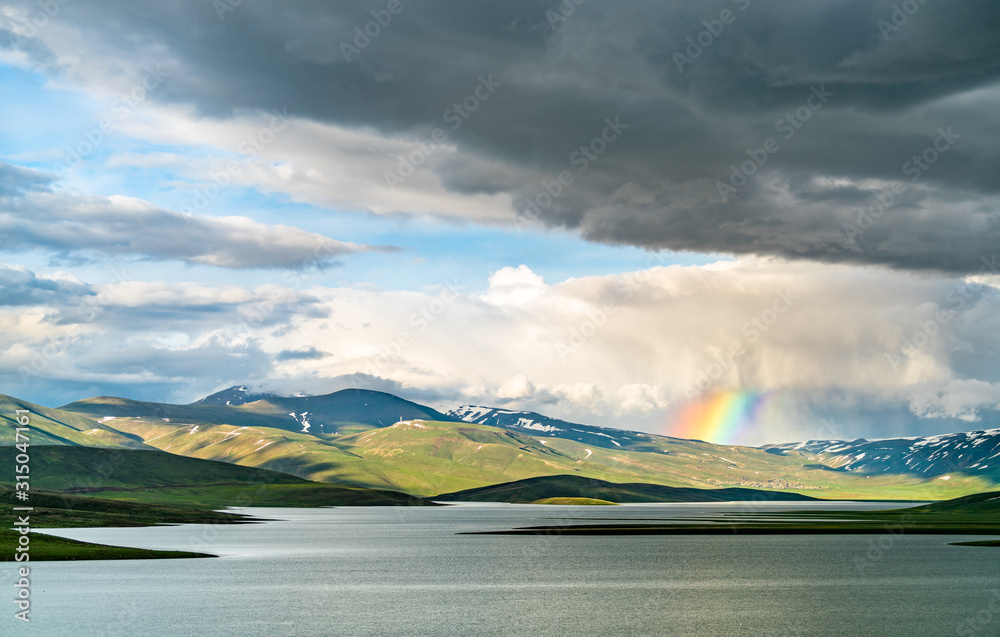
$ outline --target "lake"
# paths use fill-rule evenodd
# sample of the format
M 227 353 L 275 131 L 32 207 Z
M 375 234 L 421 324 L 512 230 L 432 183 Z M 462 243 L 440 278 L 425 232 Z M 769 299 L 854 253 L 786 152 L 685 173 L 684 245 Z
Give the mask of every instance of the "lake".
M 756 505 L 698 503 L 601 507 L 514 505 L 467 505 L 433 508 L 348 507 L 332 509 L 253 508 L 235 510 L 274 519 L 264 524 L 52 530 L 53 534 L 87 541 L 148 548 L 197 550 L 222 555 L 217 559 L 63 562 L 32 563 L 32 619 L 30 627 L 14 621 L 11 602 L 4 623 L 17 625 L 3 634 L 64 637 L 161 636 L 472 636 L 689 635 L 693 636 L 998 635 L 1000 626 L 1000 549 L 947 546 L 954 536 L 843 535 L 733 536 L 529 536 L 459 535 L 455 533 L 574 522 L 568 518 L 661 519 L 752 511 L 890 508 L 885 503 L 791 503 Z M 15 566 L 8 564 L 9 582 Z

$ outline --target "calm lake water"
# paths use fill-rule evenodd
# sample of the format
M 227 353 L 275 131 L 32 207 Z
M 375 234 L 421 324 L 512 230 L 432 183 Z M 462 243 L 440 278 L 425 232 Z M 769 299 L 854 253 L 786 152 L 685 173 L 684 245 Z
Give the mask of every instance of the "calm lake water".
M 612 519 L 677 518 L 748 510 L 737 503 L 602 507 L 479 505 L 431 508 L 244 509 L 240 511 L 279 520 L 255 525 L 56 530 L 54 534 L 88 541 L 149 548 L 202 550 L 223 556 L 218 559 L 32 563 L 32 620 L 29 627 L 13 620 L 13 603 L 9 604 L 3 634 L 64 637 L 157 636 L 468 636 L 693 635 L 702 636 L 999 635 L 1000 627 L 1000 549 L 946 546 L 952 536 L 674 536 L 560 537 L 455 535 L 460 532 L 549 524 L 573 517 Z M 754 508 L 759 511 L 816 508 L 815 504 L 796 503 Z M 836 508 L 884 508 L 888 505 L 844 504 Z M 8 580 L 13 583 L 13 565 L 7 564 Z

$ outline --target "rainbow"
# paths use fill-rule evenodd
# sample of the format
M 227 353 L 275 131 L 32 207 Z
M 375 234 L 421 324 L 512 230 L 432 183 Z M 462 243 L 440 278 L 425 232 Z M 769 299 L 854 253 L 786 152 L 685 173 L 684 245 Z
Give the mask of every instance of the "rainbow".
M 718 390 L 707 394 L 674 410 L 670 415 L 665 427 L 667 435 L 679 438 L 700 440 L 717 444 L 733 444 L 740 441 L 766 421 L 773 420 L 783 392 L 731 391 Z

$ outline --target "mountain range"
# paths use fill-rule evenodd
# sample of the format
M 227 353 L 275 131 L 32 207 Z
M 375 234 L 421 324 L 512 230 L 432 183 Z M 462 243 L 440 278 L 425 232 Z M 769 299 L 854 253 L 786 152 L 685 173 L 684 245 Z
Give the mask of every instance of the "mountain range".
M 968 475 L 985 477 L 996 482 L 1000 481 L 1000 428 L 929 436 L 874 440 L 834 441 L 811 440 L 807 442 L 772 445 L 764 445 L 764 449 L 786 452 L 791 451 L 807 454 L 809 458 L 841 471 L 871 474 L 894 473 L 918 475 L 926 477 L 945 476 L 957 472 Z
M 579 424 L 552 418 L 530 411 L 515 411 L 496 408 L 473 406 L 469 405 L 456 408 L 448 411 L 447 415 L 461 421 L 527 433 L 533 436 L 542 437 L 571 439 L 592 446 L 610 449 L 626 449 L 640 451 L 657 451 L 657 440 L 672 438 L 644 433 L 611 428 Z
M 621 484 L 640 483 L 680 488 L 708 489 L 731 488 L 774 490 L 824 498 L 942 499 L 988 490 L 999 482 L 1000 429 L 929 437 L 873 441 L 811 441 L 753 447 L 715 444 L 564 421 L 535 413 L 480 406 L 461 406 L 444 413 L 388 393 L 351 388 L 323 396 L 280 396 L 235 386 L 186 405 L 146 402 L 114 397 L 90 398 L 52 409 L 0 395 L 0 418 L 10 420 L 15 408 L 32 410 L 33 444 L 157 450 L 179 455 L 283 472 L 309 480 L 431 496 L 546 476 L 575 476 Z M 13 444 L 10 428 L 4 428 L 0 444 Z

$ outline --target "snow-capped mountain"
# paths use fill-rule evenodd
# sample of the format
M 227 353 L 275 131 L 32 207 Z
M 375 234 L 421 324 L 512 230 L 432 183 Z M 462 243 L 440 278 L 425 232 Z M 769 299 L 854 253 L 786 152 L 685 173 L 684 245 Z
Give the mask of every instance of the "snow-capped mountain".
M 196 405 L 240 406 L 247 403 L 269 398 L 276 397 L 276 394 L 266 392 L 260 393 L 251 391 L 245 384 L 238 386 L 233 386 L 221 391 L 214 393 L 191 404 Z
M 401 419 L 456 420 L 431 408 L 382 392 L 358 389 L 345 389 L 330 394 L 317 396 L 280 396 L 270 393 L 253 393 L 245 386 L 234 386 L 197 401 L 194 405 L 217 405 L 235 407 L 247 412 L 268 414 L 287 421 L 281 427 L 302 433 L 321 434 L 335 433 L 344 425 L 357 425 L 379 427 L 389 426 Z
M 573 423 L 545 416 L 534 412 L 524 411 L 515 411 L 489 407 L 466 405 L 448 411 L 447 415 L 467 422 L 524 432 L 537 437 L 550 437 L 574 440 L 602 448 L 662 452 L 662 442 L 658 447 L 654 444 L 656 440 L 661 440 L 666 437 L 645 433 Z
M 984 475 L 995 480 L 1000 478 L 1000 428 L 922 437 L 870 440 L 860 439 L 852 441 L 819 441 L 766 445 L 761 448 L 775 452 L 797 451 L 824 465 L 841 470 L 875 474 L 886 473 L 907 473 L 930 477 L 956 472 L 972 475 Z

